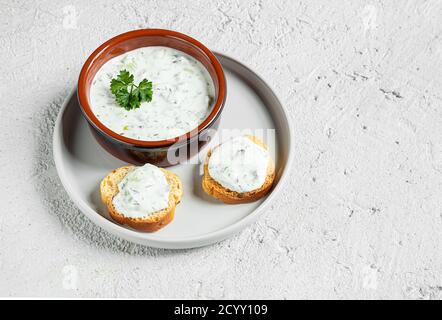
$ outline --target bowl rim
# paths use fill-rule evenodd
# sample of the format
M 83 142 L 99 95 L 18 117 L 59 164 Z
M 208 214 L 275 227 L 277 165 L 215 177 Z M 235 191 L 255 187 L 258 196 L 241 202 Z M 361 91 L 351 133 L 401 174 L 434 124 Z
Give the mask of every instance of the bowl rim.
M 79 76 L 77 90 L 77 95 L 80 107 L 84 116 L 85 116 L 89 123 L 104 134 L 118 141 L 135 146 L 152 148 L 167 147 L 172 145 L 180 141 L 187 140 L 199 134 L 217 119 L 223 108 L 226 98 L 226 82 L 223 68 L 218 60 L 211 50 L 195 39 L 182 33 L 176 31 L 164 29 L 139 29 L 126 32 L 113 37 L 102 44 L 89 56 L 83 65 Z M 86 76 L 98 57 L 108 48 L 132 38 L 140 37 L 141 36 L 158 36 L 181 39 L 187 42 L 204 52 L 209 59 L 215 71 L 219 86 L 218 95 L 211 111 L 207 117 L 197 127 L 182 135 L 177 137 L 164 140 L 153 141 L 133 139 L 119 134 L 105 126 L 95 115 L 92 111 L 86 92 L 87 83 Z

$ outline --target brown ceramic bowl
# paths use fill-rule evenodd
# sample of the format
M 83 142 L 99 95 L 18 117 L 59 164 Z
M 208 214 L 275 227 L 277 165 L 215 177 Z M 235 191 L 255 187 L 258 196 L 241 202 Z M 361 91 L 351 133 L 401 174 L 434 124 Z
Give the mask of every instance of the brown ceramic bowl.
M 226 97 L 226 87 L 225 76 L 221 65 L 213 53 L 201 43 L 186 35 L 174 31 L 159 29 L 142 29 L 121 34 L 105 42 L 92 53 L 86 61 L 81 70 L 78 82 L 78 101 L 83 114 L 90 126 L 92 133 L 103 148 L 116 157 L 124 161 L 135 164 L 143 164 L 147 162 L 162 166 L 174 165 L 196 154 L 218 127 L 220 116 Z M 172 139 L 157 141 L 148 141 L 132 139 L 121 135 L 111 130 L 99 121 L 92 111 L 89 98 L 90 86 L 97 71 L 109 60 L 128 51 L 147 46 L 164 46 L 173 48 L 183 52 L 195 58 L 206 68 L 214 84 L 215 90 L 215 97 L 208 115 L 204 121 L 195 129 L 181 136 Z

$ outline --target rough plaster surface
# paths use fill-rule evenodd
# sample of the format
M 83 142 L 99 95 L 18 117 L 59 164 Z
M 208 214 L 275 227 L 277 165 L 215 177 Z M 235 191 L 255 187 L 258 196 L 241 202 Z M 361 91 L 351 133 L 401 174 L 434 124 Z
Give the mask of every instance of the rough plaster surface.
M 197 298 L 442 298 L 442 3 L 438 1 L 187 1 L 12 1 L 0 0 L 0 104 L 1 108 L 0 181 L 0 296 Z M 174 29 L 196 37 L 213 49 L 224 52 L 245 62 L 273 84 L 282 101 L 290 111 L 295 129 L 295 160 L 287 187 L 260 221 L 229 240 L 206 248 L 182 251 L 157 250 L 133 244 L 114 237 L 93 224 L 76 209 L 61 186 L 52 159 L 51 139 L 54 121 L 61 103 L 75 84 L 81 65 L 94 48 L 110 37 L 125 31 L 145 27 L 158 27 Z

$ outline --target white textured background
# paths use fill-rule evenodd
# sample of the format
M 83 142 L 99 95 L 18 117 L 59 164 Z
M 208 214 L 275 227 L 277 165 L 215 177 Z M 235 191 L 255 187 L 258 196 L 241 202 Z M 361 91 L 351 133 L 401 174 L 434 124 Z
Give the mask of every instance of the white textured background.
M 132 297 L 171 298 L 442 298 L 442 3 L 438 1 L 182 1 L 20 1 L 0 0 L 0 171 L 0 296 Z M 146 27 L 170 28 L 193 36 L 212 48 L 247 63 L 272 84 L 291 114 L 296 136 L 296 151 L 291 178 L 286 188 L 260 221 L 233 238 L 206 248 L 182 251 L 167 251 L 147 248 L 118 239 L 95 226 L 76 209 L 61 186 L 52 159 L 52 128 L 61 103 L 75 84 L 81 64 L 100 43 L 124 31 Z

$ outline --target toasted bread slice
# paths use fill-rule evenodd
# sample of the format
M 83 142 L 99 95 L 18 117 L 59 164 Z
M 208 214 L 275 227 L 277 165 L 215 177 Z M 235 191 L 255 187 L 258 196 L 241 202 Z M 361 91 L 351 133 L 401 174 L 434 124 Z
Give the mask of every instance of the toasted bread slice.
M 170 186 L 169 205 L 167 208 L 158 211 L 146 217 L 138 218 L 127 217 L 117 211 L 112 202 L 113 198 L 119 193 L 118 185 L 123 179 L 132 167 L 133 166 L 125 166 L 114 170 L 110 173 L 101 181 L 100 188 L 101 199 L 107 207 L 111 218 L 120 224 L 124 224 L 141 231 L 150 232 L 157 231 L 172 221 L 174 216 L 176 206 L 180 201 L 183 194 L 183 187 L 180 179 L 176 174 L 164 169 L 160 168 L 165 174 L 167 181 Z
M 202 187 L 205 192 L 211 196 L 228 204 L 236 204 L 256 201 L 266 195 L 270 190 L 273 184 L 275 176 L 275 165 L 273 160 L 269 157 L 269 163 L 267 169 L 267 176 L 262 186 L 258 189 L 243 193 L 230 190 L 224 187 L 210 176 L 208 168 L 208 163 L 213 150 L 209 150 L 204 165 L 204 174 L 202 180 Z M 261 140 L 254 136 L 246 135 L 250 140 L 263 148 L 267 150 L 268 146 Z

